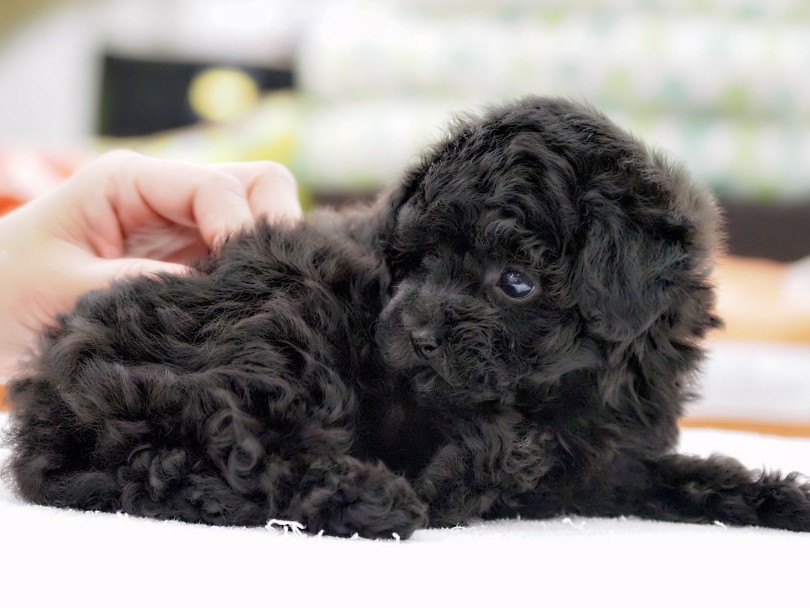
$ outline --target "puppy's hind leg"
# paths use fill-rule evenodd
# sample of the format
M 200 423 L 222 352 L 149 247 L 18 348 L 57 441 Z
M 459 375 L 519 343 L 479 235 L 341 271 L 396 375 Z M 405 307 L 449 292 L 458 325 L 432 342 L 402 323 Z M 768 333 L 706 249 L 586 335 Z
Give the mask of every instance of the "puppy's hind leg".
M 602 514 L 621 515 L 634 515 L 652 519 L 700 523 L 719 522 L 732 525 L 749 525 L 797 531 L 810 531 L 810 483 L 800 481 L 798 474 L 758 473 L 747 469 L 734 459 L 716 455 L 706 458 L 674 454 L 652 460 L 638 461 L 621 472 L 624 479 L 612 491 L 613 505 Z
M 120 490 L 121 508 L 124 512 L 139 516 L 224 526 L 262 526 L 268 521 L 268 510 L 265 499 L 257 492 L 245 492 L 236 488 L 217 472 L 183 448 L 158 448 L 146 447 L 134 452 L 128 460 L 128 464 L 119 468 L 116 475 Z
M 311 388 L 293 403 L 268 402 L 264 409 L 254 403 L 248 408 L 228 390 L 206 390 L 207 401 L 218 404 L 215 413 L 206 419 L 199 415 L 186 416 L 186 422 L 202 442 L 204 457 L 190 467 L 183 462 L 183 452 L 164 455 L 156 468 L 149 454 L 141 467 L 142 475 L 155 470 L 165 472 L 189 470 L 179 478 L 191 481 L 180 493 L 180 502 L 169 501 L 169 512 L 184 513 L 215 524 L 263 525 L 272 519 L 292 520 L 303 524 L 308 532 L 342 536 L 358 535 L 369 538 L 406 538 L 426 523 L 426 510 L 407 480 L 380 463 L 364 461 L 351 456 L 354 397 L 334 376 L 332 371 L 323 368 L 324 382 L 307 384 Z M 148 496 L 154 493 L 155 483 L 143 484 Z M 264 396 L 268 391 L 253 391 Z

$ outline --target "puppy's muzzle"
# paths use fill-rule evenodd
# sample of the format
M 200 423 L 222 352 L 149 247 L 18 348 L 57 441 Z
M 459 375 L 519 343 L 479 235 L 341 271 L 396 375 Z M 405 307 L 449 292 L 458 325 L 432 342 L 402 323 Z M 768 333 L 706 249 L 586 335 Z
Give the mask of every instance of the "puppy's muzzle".
M 439 354 L 441 343 L 439 338 L 434 331 L 428 328 L 418 328 L 410 331 L 410 339 L 414 350 L 418 356 L 426 360 L 432 359 Z

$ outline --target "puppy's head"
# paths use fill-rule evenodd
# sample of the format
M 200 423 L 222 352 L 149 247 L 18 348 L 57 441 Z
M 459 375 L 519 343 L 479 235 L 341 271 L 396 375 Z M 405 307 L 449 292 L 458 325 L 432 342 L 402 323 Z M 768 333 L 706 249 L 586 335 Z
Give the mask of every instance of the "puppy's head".
M 575 372 L 592 379 L 602 403 L 619 407 L 628 395 L 640 402 L 672 389 L 675 402 L 681 398 L 684 382 L 699 360 L 701 336 L 717 322 L 712 314 L 713 294 L 708 281 L 719 228 L 715 202 L 706 192 L 694 186 L 687 176 L 590 108 L 562 100 L 534 98 L 461 122 L 409 173 L 387 201 L 390 217 L 383 239 L 391 277 L 390 298 L 378 322 L 377 339 L 386 362 L 412 380 L 413 390 L 430 402 L 473 408 L 484 404 L 527 405 L 540 409 L 555 401 L 555 392 Z

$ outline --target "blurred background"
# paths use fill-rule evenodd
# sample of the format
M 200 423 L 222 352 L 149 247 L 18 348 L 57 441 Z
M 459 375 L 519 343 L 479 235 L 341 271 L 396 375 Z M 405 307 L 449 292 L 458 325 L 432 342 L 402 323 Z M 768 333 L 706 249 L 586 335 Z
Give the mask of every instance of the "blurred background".
M 715 340 L 697 415 L 806 425 L 810 434 L 810 55 L 810 3 L 805 0 L 165 0 L 0 0 L 0 208 L 9 208 L 53 186 L 90 157 L 110 147 L 128 147 L 155 155 L 206 162 L 258 159 L 276 159 L 293 169 L 308 204 L 332 204 L 375 196 L 458 113 L 527 94 L 559 95 L 590 101 L 647 142 L 665 149 L 716 192 L 728 218 L 730 256 L 720 264 L 721 310 L 729 325 Z

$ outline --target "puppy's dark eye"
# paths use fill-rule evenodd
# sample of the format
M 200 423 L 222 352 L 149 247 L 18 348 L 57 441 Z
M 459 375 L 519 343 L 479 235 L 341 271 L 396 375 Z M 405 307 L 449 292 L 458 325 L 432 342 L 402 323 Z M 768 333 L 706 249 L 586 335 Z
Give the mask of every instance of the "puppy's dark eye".
M 507 269 L 501 275 L 497 284 L 503 293 L 509 297 L 515 299 L 521 299 L 530 295 L 535 290 L 535 285 L 532 279 L 525 273 L 521 271 L 513 269 Z

